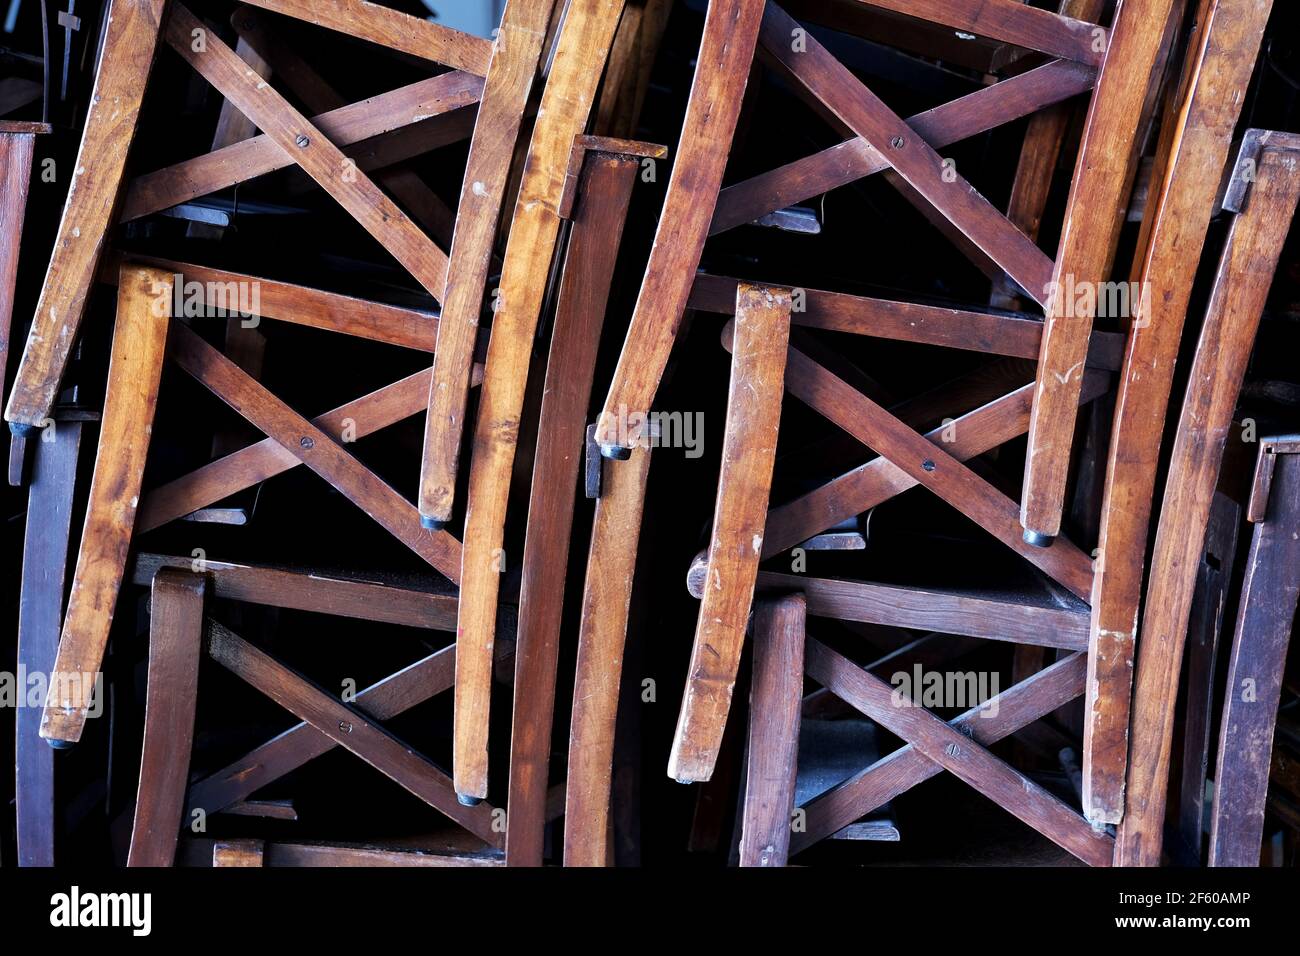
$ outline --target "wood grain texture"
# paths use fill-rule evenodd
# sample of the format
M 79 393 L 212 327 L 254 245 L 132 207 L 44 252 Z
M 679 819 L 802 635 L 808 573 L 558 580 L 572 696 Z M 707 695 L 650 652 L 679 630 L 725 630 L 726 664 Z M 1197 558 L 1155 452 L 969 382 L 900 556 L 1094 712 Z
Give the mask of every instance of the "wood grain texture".
M 1059 540 L 1052 548 L 1042 549 L 1026 544 L 1021 535 L 1014 502 L 947 451 L 935 445 L 829 371 L 792 346 L 785 380 L 791 393 L 881 455 L 1082 599 L 1089 594 L 1093 572 L 1090 558 L 1067 540 Z
M 1089 22 L 1039 9 L 1013 0 L 855 0 L 860 3 L 947 25 L 961 31 L 1000 40 L 1033 50 L 1092 64 L 1099 64 L 1107 48 L 1106 31 Z
M 797 326 L 1022 358 L 1037 358 L 1043 329 L 1042 321 L 1015 314 L 998 314 L 801 288 L 802 309 L 792 314 L 792 323 Z M 703 274 L 697 275 L 688 305 L 695 310 L 734 314 L 737 279 Z M 1119 369 L 1124 343 L 1123 338 L 1115 333 L 1095 332 L 1087 360 L 1088 368 Z
M 449 778 L 431 762 L 356 709 L 344 704 L 219 624 L 209 620 L 207 632 L 209 654 L 217 662 L 425 802 L 488 843 L 499 848 L 503 837 L 493 828 L 493 808 L 485 803 L 472 808 L 458 805 Z
M 1278 456 L 1267 518 L 1256 526 L 1247 561 L 1229 667 L 1218 748 L 1210 838 L 1209 866 L 1254 866 L 1259 865 L 1273 751 L 1274 733 L 1300 585 L 1300 460 L 1295 453 Z
M 797 852 L 833 834 L 920 783 L 942 772 L 944 768 L 929 759 L 913 745 L 909 743 L 803 806 L 805 829 L 792 835 L 791 852 Z M 1083 694 L 1086 665 L 1085 654 L 1073 654 L 979 705 L 965 711 L 949 724 L 961 734 L 987 748 Z
M 1106 469 L 1098 549 L 1103 559 L 1093 585 L 1089 689 L 1085 710 L 1083 763 L 1085 815 L 1098 822 L 1118 823 L 1123 816 L 1134 649 L 1149 528 L 1166 413 L 1185 318 L 1218 187 L 1243 102 L 1238 92 L 1247 87 L 1272 3 L 1253 0 L 1215 0 L 1204 9 L 1200 43 L 1188 52 L 1188 85 L 1171 120 L 1165 177 L 1151 206 L 1153 221 L 1144 253 L 1133 271 L 1137 280 L 1153 290 L 1148 311 L 1132 323 L 1117 400 Z
M 1087 647 L 1087 614 L 1082 604 L 1073 609 L 1016 600 L 1014 596 L 994 593 L 948 591 L 886 585 L 763 571 L 758 574 L 758 584 L 766 589 L 801 589 L 805 596 L 809 615 L 844 620 L 973 636 L 1069 650 L 1081 650 Z
M 224 767 L 195 782 L 188 793 L 188 810 L 200 808 L 209 814 L 221 811 L 337 746 L 335 740 L 316 729 L 312 724 L 305 722 L 293 726 Z M 357 692 L 353 706 L 377 721 L 387 720 L 451 688 L 454 678 L 455 649 L 454 645 L 435 652 Z M 504 660 L 513 650 L 513 645 L 502 640 L 499 654 Z
M 1021 505 L 1021 523 L 1025 531 L 1041 540 L 1059 535 L 1083 364 L 1096 306 L 1095 300 L 1068 295 L 1062 290 L 1095 285 L 1108 279 L 1115 223 L 1122 222 L 1139 150 L 1138 133 L 1144 128 L 1152 86 L 1158 82 L 1164 44 L 1169 40 L 1165 25 L 1181 6 L 1178 0 L 1125 0 L 1118 8 L 1108 48 L 1088 114 L 1049 289 L 1027 290 L 1046 293 L 1046 326 L 1042 342 Z
M 788 856 L 794 800 L 803 683 L 806 604 L 802 594 L 796 594 L 758 600 L 754 614 L 754 655 L 739 859 L 741 867 L 764 867 L 785 866 Z
M 482 79 L 461 71 L 427 79 L 314 116 L 310 122 L 333 144 L 342 149 L 364 169 L 375 164 L 369 152 L 383 144 L 385 133 L 432 138 L 435 142 L 413 142 L 412 148 L 383 157 L 382 162 L 396 162 L 437 144 L 439 138 L 461 139 L 461 125 L 471 118 L 483 87 Z M 233 145 L 138 176 L 124 190 L 119 219 L 127 222 L 295 164 L 294 158 L 265 133 Z
M 534 336 L 545 295 L 561 222 L 558 212 L 574 137 L 586 127 L 607 53 L 623 6 L 623 0 L 572 0 L 560 36 L 524 167 L 503 264 L 499 307 L 494 318 L 472 448 L 462 573 L 462 597 L 459 620 L 453 764 L 457 792 L 467 799 L 483 799 L 487 788 L 487 744 L 492 652 L 500 575 L 504 567 L 504 523 Z
M 24 534 L 17 640 L 17 665 L 29 675 L 53 673 L 63 615 L 64 590 L 77 470 L 83 429 L 82 422 L 66 421 L 42 433 L 42 440 L 32 442 L 33 461 Z M 55 860 L 54 752 L 39 736 L 42 702 L 26 699 L 15 713 L 15 801 L 17 860 L 19 866 L 54 866 Z
M 1116 862 L 1125 865 L 1155 866 L 1160 864 L 1176 696 L 1193 591 L 1211 504 L 1241 384 L 1285 236 L 1300 197 L 1300 176 L 1297 172 L 1300 141 L 1289 136 L 1286 143 L 1261 150 L 1246 209 L 1233 223 L 1220 263 L 1195 354 L 1174 443 L 1155 544 L 1138 649 L 1131 723 L 1144 729 L 1131 739 L 1125 815 L 1118 833 Z
M 415 507 L 359 462 L 325 432 L 303 418 L 182 324 L 176 323 L 173 329 L 168 353 L 186 371 L 226 403 L 325 480 L 439 572 L 455 583 L 458 577 L 459 542 L 445 531 L 431 532 L 420 527 Z
M 548 0 L 510 0 L 504 10 L 483 92 L 461 190 L 426 417 L 418 505 L 424 523 L 439 526 L 451 518 L 466 411 L 470 371 L 480 318 L 486 304 L 486 288 L 499 215 L 504 201 L 519 132 L 538 67 L 553 3 Z
M 199 573 L 163 567 L 152 581 L 151 593 L 148 672 L 142 750 L 128 866 L 172 866 L 182 822 L 193 735 L 204 624 L 205 579 Z
M 986 748 L 921 707 L 896 705 L 893 698 L 895 689 L 812 638 L 805 648 L 808 674 L 912 746 L 927 759 L 950 772 L 1078 858 L 1093 866 L 1110 866 L 1115 841 L 1105 833 L 1093 829 L 1077 812 L 1021 773 L 992 755 Z
M 455 593 L 420 590 L 352 577 L 196 558 L 143 553 L 137 556 L 132 568 L 132 581 L 137 584 L 147 584 L 164 568 L 201 571 L 206 577 L 210 594 L 217 598 L 274 607 L 294 609 L 443 631 L 454 631 L 457 600 Z
M 167 20 L 164 36 L 171 47 L 263 131 L 287 155 L 354 217 L 435 299 L 442 301 L 447 274 L 447 257 L 339 148 L 251 69 L 237 55 L 179 3 L 174 3 Z M 192 38 L 194 29 L 208 34 L 203 49 L 196 52 Z
M 751 608 L 774 464 L 787 357 L 791 303 L 791 290 L 743 284 L 738 288 L 734 345 L 725 432 L 704 595 L 699 612 L 686 685 L 668 768 L 668 775 L 681 782 L 706 781 L 712 774 L 725 728 Z
M 629 614 L 651 453 L 650 447 L 637 445 L 628 461 L 606 468 L 593 522 L 582 605 L 570 729 L 564 836 L 564 866 L 608 866 L 611 783 L 618 703 Z
M 952 166 L 946 167 L 943 158 L 812 36 L 802 37 L 805 49 L 793 50 L 792 38 L 801 27 L 774 3 L 768 3 L 760 38 L 764 50 L 783 66 L 842 123 L 874 146 L 901 179 L 1011 278 L 1034 300 L 1044 304 L 1046 287 L 1052 276 L 1052 261 L 1021 230 L 992 205 Z M 1008 3 L 1018 10 L 1031 9 Z
M 439 318 L 437 313 L 372 301 L 263 277 L 173 260 L 132 255 L 130 261 L 181 276 L 185 283 L 200 283 L 199 287 L 188 285 L 185 292 L 186 302 L 192 295 L 214 308 L 222 309 L 240 301 L 237 290 L 243 287 L 255 290 L 260 317 L 297 324 L 432 353 L 435 347 Z M 101 269 L 101 281 L 115 281 L 116 275 Z
M 15 285 L 31 170 L 35 146 L 35 134 L 0 130 L 0 398 L 7 393 L 6 382 L 13 316 Z
M 491 41 L 434 23 L 427 19 L 409 15 L 383 5 L 359 0 L 330 0 L 324 3 L 307 0 L 246 0 L 253 6 L 306 21 L 316 25 L 424 59 L 450 66 L 483 76 L 488 70 L 491 52 Z
M 53 252 L 4 417 L 20 431 L 41 426 L 51 410 L 76 337 L 107 231 L 111 225 L 125 165 L 154 56 L 165 0 L 114 0 L 107 12 L 100 62 Z
M 52 682 L 41 722 L 40 736 L 52 741 L 71 743 L 80 739 L 89 706 L 89 684 L 99 672 L 128 555 L 156 405 L 167 337 L 172 288 L 171 277 L 155 269 L 124 266 L 119 280 L 117 312 L 98 447 L 80 547 L 53 674 L 80 678 Z
M 549 776 L 555 691 L 570 543 L 580 467 L 585 450 L 586 421 L 600 340 L 629 200 L 641 164 L 636 157 L 588 152 L 561 280 L 543 387 L 523 558 L 516 652 L 506 844 L 507 865 L 540 866 L 543 862 L 546 790 Z
M 669 357 L 701 257 L 737 123 L 753 59 L 764 0 L 710 0 L 694 75 L 672 172 L 642 285 L 614 376 L 597 423 L 596 440 L 604 447 L 619 447 L 619 436 L 630 416 L 648 412 Z
M 935 150 L 1018 119 L 1092 89 L 1097 75 L 1095 69 L 1066 61 L 1053 61 L 908 118 L 905 123 Z M 714 235 L 755 220 L 770 213 L 891 168 L 878 149 L 859 136 L 824 150 L 721 189 L 708 234 Z

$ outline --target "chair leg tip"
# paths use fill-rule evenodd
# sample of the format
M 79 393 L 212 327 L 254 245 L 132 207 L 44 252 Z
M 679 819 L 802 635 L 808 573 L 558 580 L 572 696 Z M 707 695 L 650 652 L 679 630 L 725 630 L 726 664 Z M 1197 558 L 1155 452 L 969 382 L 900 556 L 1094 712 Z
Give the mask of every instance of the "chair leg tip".
M 41 431 L 40 426 L 22 422 L 9 422 L 9 429 L 12 435 L 18 438 L 28 438 L 32 437 Z
M 68 750 L 74 747 L 75 742 L 73 741 L 50 738 L 46 738 L 46 742 L 52 749 L 59 750 Z
M 445 520 L 421 514 L 420 519 L 421 526 L 426 529 L 436 531 L 440 531 L 444 529 L 447 523 Z
M 1023 532 L 1023 540 L 1029 545 L 1040 548 L 1046 548 L 1051 546 L 1056 539 L 1056 536 L 1042 533 L 1026 529 Z
M 470 807 L 475 807 L 483 803 L 483 798 L 457 793 L 457 802 L 463 806 Z
M 607 459 L 623 461 L 628 460 L 631 456 L 631 449 L 623 446 L 612 444 L 601 444 L 600 447 L 601 456 Z

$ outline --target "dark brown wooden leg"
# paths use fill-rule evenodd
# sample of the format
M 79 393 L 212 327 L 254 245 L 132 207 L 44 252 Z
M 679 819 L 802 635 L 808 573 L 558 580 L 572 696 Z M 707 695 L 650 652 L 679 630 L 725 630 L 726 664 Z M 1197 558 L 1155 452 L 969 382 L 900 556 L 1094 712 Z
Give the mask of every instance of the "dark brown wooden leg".
M 152 583 L 149 658 L 143 747 L 128 866 L 171 866 L 175 855 L 185 804 L 198 685 L 198 671 L 202 650 L 205 586 L 203 575 L 167 568 L 160 570 Z
M 1297 171 L 1300 137 L 1253 130 L 1247 133 L 1242 155 L 1253 158 L 1251 183 L 1242 182 L 1240 170 L 1234 182 L 1249 189 L 1247 198 L 1231 186 L 1226 206 L 1246 209 L 1233 224 L 1219 267 L 1195 356 L 1174 445 L 1153 555 L 1138 653 L 1132 722 L 1144 732 L 1133 736 L 1129 762 L 1127 805 L 1117 842 L 1117 863 L 1155 867 L 1160 864 L 1176 699 L 1191 602 L 1211 504 L 1238 395 L 1272 279 L 1300 193 L 1300 175 Z
M 800 594 L 759 600 L 754 615 L 754 654 L 742 827 L 739 855 L 741 867 L 778 867 L 786 864 L 791 836 L 791 814 L 794 804 L 800 719 L 803 691 L 803 664 L 806 616 L 806 603 Z
M 1287 655 L 1300 589 L 1300 443 L 1293 441 L 1285 453 L 1277 453 L 1265 519 L 1256 525 L 1247 562 L 1231 656 L 1218 752 L 1211 828 L 1209 865 L 1214 866 L 1255 866 L 1259 864 L 1275 727 Z

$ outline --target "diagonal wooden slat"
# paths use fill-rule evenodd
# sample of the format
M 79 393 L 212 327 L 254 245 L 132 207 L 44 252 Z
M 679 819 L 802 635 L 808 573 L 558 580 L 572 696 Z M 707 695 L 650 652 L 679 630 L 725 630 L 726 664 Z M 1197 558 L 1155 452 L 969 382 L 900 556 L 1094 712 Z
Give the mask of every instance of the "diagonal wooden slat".
M 829 836 L 911 788 L 943 771 L 942 767 L 929 759 L 909 743 L 803 806 L 803 828 L 792 835 L 791 852 L 797 852 Z M 1073 654 L 979 705 L 968 709 L 950 723 L 952 727 L 977 743 L 987 747 L 1054 711 L 1083 693 L 1086 665 L 1085 654 Z
M 961 31 L 1000 40 L 1033 50 L 1092 64 L 1100 63 L 1108 47 L 1108 32 L 1095 24 L 1043 10 L 1015 0 L 855 0 L 855 2 L 947 25 Z
M 1011 122 L 1092 89 L 1096 79 L 1095 69 L 1060 59 L 991 85 L 906 119 L 908 125 L 935 150 Z M 809 156 L 726 187 L 719 194 L 709 234 L 714 235 L 755 220 L 770 213 L 891 168 L 878 150 L 859 136 Z
M 360 709 L 349 707 L 213 620 L 207 622 L 208 652 L 213 659 L 282 706 L 422 800 L 494 847 L 500 848 L 504 838 L 494 825 L 494 809 L 484 802 L 472 808 L 459 805 L 449 778 L 434 764 L 367 717 Z
M 173 323 L 168 354 L 218 397 L 345 495 L 390 533 L 453 582 L 458 582 L 460 547 L 456 539 L 445 531 L 433 532 L 420 528 L 416 509 L 376 475 L 363 466 L 329 435 L 299 415 L 182 323 Z
M 368 166 L 356 144 L 396 132 L 410 132 L 444 125 L 458 138 L 455 128 L 477 103 L 484 83 L 481 79 L 465 72 L 455 72 L 424 80 L 313 116 L 311 123 L 337 147 L 354 147 L 346 150 L 362 169 Z M 125 187 L 119 219 L 127 222 L 295 164 L 295 159 L 265 133 L 215 151 L 136 177 Z
M 424 59 L 450 66 L 483 76 L 488 72 L 492 44 L 487 40 L 413 16 L 383 5 L 357 0 L 246 0 L 250 5 L 298 19 Z
M 273 140 L 276 145 L 346 209 L 435 299 L 442 300 L 447 274 L 447 257 L 335 144 L 244 63 L 238 56 L 179 3 L 172 6 L 164 32 L 168 44 Z M 196 50 L 195 30 L 206 36 L 201 49 Z
M 811 36 L 803 36 L 800 50 L 790 40 L 801 27 L 774 3 L 768 3 L 759 40 L 766 51 L 775 58 L 829 110 L 858 135 L 873 145 L 901 178 L 999 266 L 1035 301 L 1046 303 L 1053 261 L 953 168 L 945 168 L 942 157 Z
M 911 744 L 923 757 L 947 770 L 1080 859 L 1093 866 L 1110 866 L 1116 842 L 1103 831 L 1095 830 L 1082 816 L 1023 774 L 998 759 L 979 744 L 920 706 L 897 706 L 894 701 L 895 689 L 811 637 L 806 648 L 806 663 L 808 674 L 891 732 Z

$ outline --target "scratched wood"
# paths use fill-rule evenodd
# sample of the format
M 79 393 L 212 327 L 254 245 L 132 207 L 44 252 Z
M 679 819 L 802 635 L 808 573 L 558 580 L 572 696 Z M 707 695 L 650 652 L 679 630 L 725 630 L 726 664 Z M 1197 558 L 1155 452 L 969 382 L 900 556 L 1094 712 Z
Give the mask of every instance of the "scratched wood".
M 534 336 L 544 300 L 561 221 L 558 213 L 574 138 L 586 128 L 605 60 L 623 5 L 622 0 L 571 0 L 534 128 L 514 211 L 503 266 L 498 309 L 494 317 L 472 447 L 464 548 L 455 699 L 453 765 L 457 792 L 466 800 L 483 799 L 487 790 L 487 752 L 492 650 L 500 575 L 505 568 L 504 523 Z
M 648 412 L 678 329 L 703 250 L 749 76 L 764 4 L 763 0 L 712 0 L 708 7 L 690 96 L 655 239 L 616 372 L 597 423 L 597 441 L 608 451 L 626 446 L 619 445 L 620 426 L 631 415 Z
M 77 157 L 69 175 L 69 190 L 50 262 L 5 414 L 17 434 L 42 426 L 54 403 L 80 324 L 106 233 L 111 225 L 125 165 L 154 56 L 165 0 L 114 0 L 107 12 L 100 63 Z
M 762 547 L 762 535 L 771 483 L 784 383 L 792 299 L 790 290 L 743 284 L 738 288 L 731 380 L 728 397 L 726 425 L 704 595 L 699 612 L 688 676 L 669 762 L 669 775 L 681 782 L 703 781 L 711 777 L 723 736 L 746 631 Z
M 461 190 L 426 419 L 418 503 L 422 521 L 429 527 L 440 527 L 450 520 L 466 413 L 470 367 L 486 294 L 494 241 L 525 109 L 532 89 L 553 4 L 542 0 L 510 0 L 504 11 L 486 79 Z
M 183 818 L 198 690 L 198 671 L 202 652 L 205 588 L 204 576 L 190 571 L 164 567 L 153 580 L 151 591 L 148 673 L 140 773 L 127 866 L 172 866 Z
M 79 421 L 64 421 L 42 434 L 42 440 L 33 442 L 33 460 L 24 534 L 17 642 L 17 666 L 29 674 L 52 674 L 59 641 L 75 486 L 83 426 Z M 53 866 L 55 861 L 55 775 L 53 750 L 39 738 L 40 702 L 27 701 L 15 713 L 15 802 L 17 858 L 19 866 Z
M 587 151 L 560 287 L 543 388 L 523 558 L 516 651 L 506 843 L 507 865 L 539 866 L 543 863 L 546 790 L 550 765 L 555 689 L 570 544 L 580 466 L 585 450 L 586 419 L 600 340 L 628 205 L 641 161 L 638 156 Z
M 788 856 L 794 800 L 803 682 L 806 603 L 802 595 L 797 593 L 758 601 L 754 613 L 754 655 L 739 859 L 741 867 L 785 866 Z
M 1232 421 L 1232 416 L 1261 315 L 1289 226 L 1300 196 L 1300 176 L 1297 172 L 1300 138 L 1280 135 L 1259 149 L 1245 209 L 1233 223 L 1218 269 L 1192 366 L 1175 439 L 1155 543 L 1138 649 L 1131 723 L 1144 731 L 1131 737 L 1125 815 L 1117 835 L 1116 862 L 1123 865 L 1154 866 L 1160 864 L 1176 697 L 1191 603 L 1210 507 Z
M 1055 290 L 1106 281 L 1113 254 L 1114 225 L 1123 220 L 1140 144 L 1137 137 L 1153 104 L 1150 92 L 1159 81 L 1164 49 L 1170 35 L 1165 26 L 1182 7 L 1180 0 L 1127 0 L 1119 6 L 1096 89 L 1091 101 L 1050 285 Z M 1046 293 L 1046 323 L 1039 363 L 1021 503 L 1021 524 L 1029 540 L 1047 546 L 1059 533 L 1078 403 L 1077 395 L 1096 302 L 1042 289 L 1025 291 Z
M 40 736 L 58 744 L 72 744 L 80 739 L 90 703 L 88 684 L 100 670 L 129 549 L 156 404 L 168 330 L 173 279 L 155 269 L 125 265 L 118 283 L 118 304 L 99 441 L 80 547 L 53 673 L 70 679 L 52 682 L 41 720 Z
M 1237 92 L 1247 87 L 1272 3 L 1215 0 L 1205 8 L 1200 45 L 1189 52 L 1187 74 L 1191 80 L 1173 117 L 1167 156 L 1168 171 L 1152 206 L 1153 224 L 1143 258 L 1135 265 L 1134 277 L 1151 291 L 1146 311 L 1132 325 L 1119 389 L 1106 468 L 1098 549 L 1103 559 L 1093 585 L 1089 690 L 1085 707 L 1083 763 L 1085 815 L 1099 822 L 1118 823 L 1123 815 L 1134 649 L 1148 535 L 1166 414 L 1183 326 L 1218 187 L 1243 102 Z

